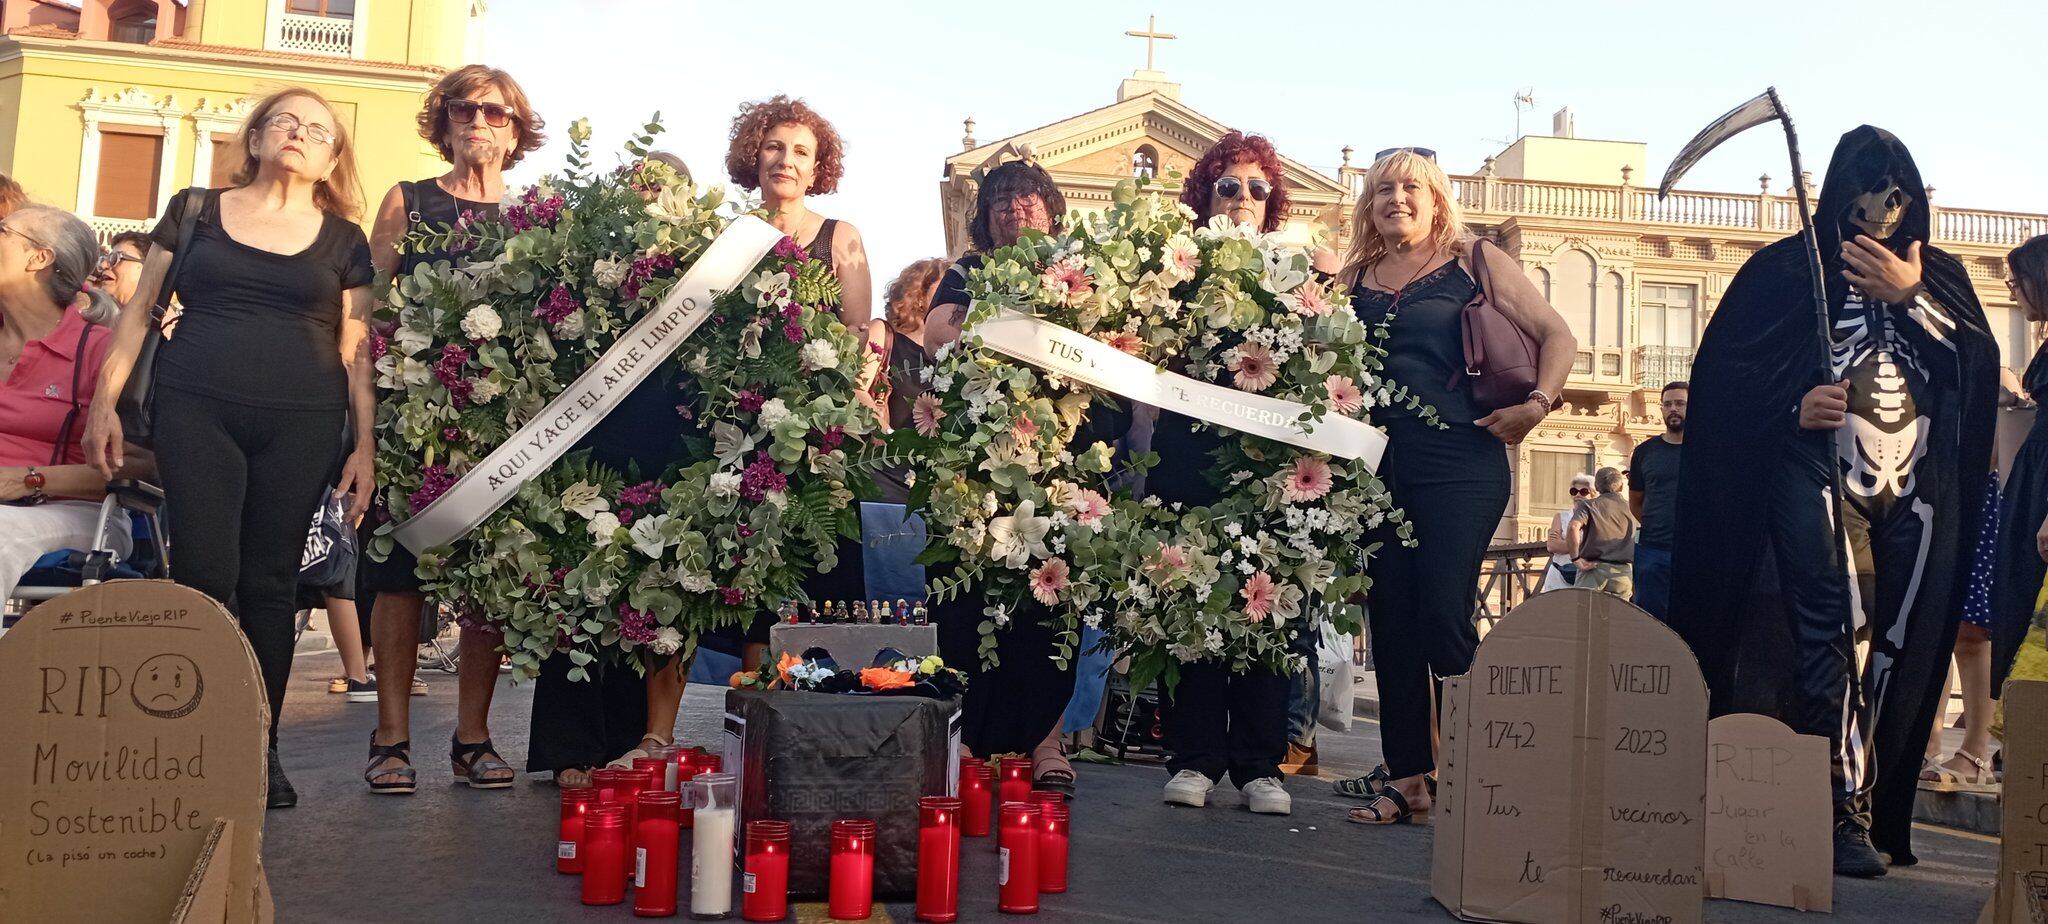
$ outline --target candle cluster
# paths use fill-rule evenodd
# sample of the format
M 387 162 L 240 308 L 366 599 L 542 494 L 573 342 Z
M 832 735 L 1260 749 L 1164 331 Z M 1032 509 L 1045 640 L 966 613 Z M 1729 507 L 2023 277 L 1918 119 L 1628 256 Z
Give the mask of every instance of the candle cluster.
M 556 865 L 558 873 L 580 875 L 582 902 L 591 905 L 621 905 L 630 886 L 636 916 L 665 917 L 678 914 L 680 841 L 686 830 L 691 839 L 688 911 L 696 919 L 723 919 L 733 914 L 734 841 L 738 826 L 738 783 L 716 754 L 666 746 L 628 767 L 594 770 L 591 787 L 562 790 Z M 927 796 L 919 800 L 919 840 L 915 916 L 920 921 L 948 924 L 959 919 L 961 838 L 997 836 L 999 911 L 1013 914 L 1036 914 L 1041 894 L 1066 892 L 1070 809 L 1062 794 L 1030 789 L 1030 760 L 1010 758 L 993 771 L 987 763 L 969 762 L 961 767 L 957 796 Z M 760 819 L 744 826 L 741 918 L 753 922 L 783 921 L 788 917 L 792 825 L 784 820 Z M 873 914 L 877 825 L 873 819 L 842 818 L 831 823 L 828 914 L 834 920 L 866 920 Z

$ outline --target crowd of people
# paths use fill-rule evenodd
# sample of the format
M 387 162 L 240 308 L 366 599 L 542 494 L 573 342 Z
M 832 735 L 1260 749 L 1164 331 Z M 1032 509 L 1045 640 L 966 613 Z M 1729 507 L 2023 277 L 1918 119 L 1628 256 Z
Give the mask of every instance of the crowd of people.
M 363 781 L 377 794 L 415 791 L 410 716 L 416 649 L 434 608 L 403 545 L 322 587 L 299 587 L 300 555 L 312 513 L 331 502 L 368 537 L 389 520 L 373 491 L 375 278 L 456 258 L 420 242 L 465 214 L 496 215 L 509 170 L 545 143 L 544 122 L 509 73 L 475 64 L 446 74 L 426 97 L 416 127 L 449 165 L 444 174 L 396 184 L 378 200 L 366 235 L 347 121 L 316 92 L 282 89 L 252 107 L 231 185 L 176 195 L 153 232 L 117 235 L 103 251 L 85 221 L 0 189 L 0 503 L 0 592 L 45 551 L 104 543 L 126 552 L 125 523 L 93 536 L 109 480 L 144 476 L 162 485 L 177 546 L 170 576 L 230 604 L 257 655 L 271 708 L 270 805 L 297 801 L 274 744 L 302 596 L 328 608 L 344 658 L 336 690 L 378 705 Z M 1558 405 L 1578 347 L 1568 325 L 1505 252 L 1470 230 L 1432 151 L 1389 150 L 1367 170 L 1346 252 L 1316 251 L 1314 268 L 1342 286 L 1367 326 L 1386 329 L 1384 373 L 1434 414 L 1394 406 L 1374 415 L 1389 440 L 1378 474 L 1406 514 L 1412 545 L 1385 526 L 1365 600 L 1378 679 L 1384 764 L 1335 788 L 1363 802 L 1349 819 L 1380 826 L 1426 819 L 1435 791 L 1438 684 L 1469 669 L 1479 638 L 1473 617 L 1481 563 L 1510 497 L 1509 450 Z M 1685 527 L 1705 496 L 1684 447 L 1710 440 L 1708 470 L 1731 451 L 1766 465 L 1835 431 L 1844 449 L 1787 482 L 1846 471 L 1859 516 L 1848 553 L 1894 542 L 1895 507 L 1870 514 L 1864 500 L 1912 495 L 1911 468 L 1870 448 L 1872 420 L 1891 439 L 1902 393 L 1924 417 L 1973 413 L 1977 368 L 1945 357 L 1967 351 L 1974 301 L 1920 280 L 1925 234 L 1904 244 L 1877 229 L 1831 237 L 1837 366 L 1825 383 L 1767 410 L 1730 374 L 1665 385 L 1659 398 L 1666 431 L 1637 447 L 1628 466 L 1581 475 L 1548 534 L 1545 589 L 1574 586 L 1627 596 L 1661 619 L 1710 573 L 1733 583 L 1754 567 L 1705 559 Z M 732 123 L 724 177 L 759 197 L 773 224 L 840 280 L 839 318 L 869 345 L 864 388 L 884 427 L 906 427 L 934 351 L 962 335 L 969 275 L 987 253 L 1036 232 L 1059 232 L 1068 210 L 1054 178 L 1029 159 L 998 164 L 979 179 L 966 256 L 915 261 L 885 286 L 881 318 L 860 231 L 811 207 L 844 178 L 844 143 L 829 121 L 801 100 L 781 96 L 745 105 Z M 1315 773 L 1316 631 L 1306 620 L 1298 648 L 1310 665 L 1292 675 L 1185 664 L 1163 714 L 1171 760 L 1164 802 L 1200 808 L 1227 775 L 1254 813 L 1289 814 L 1284 774 Z M 1036 788 L 1075 794 L 1071 714 L 1100 700 L 1100 674 L 1051 660 L 1055 639 L 1024 606 L 1000 640 L 1000 667 L 980 666 L 977 601 L 953 599 L 934 608 L 941 655 L 970 674 L 960 729 L 971 755 L 1029 754 Z M 1867 726 L 1841 729 L 1842 702 L 1878 697 L 1887 678 L 1859 675 L 1849 641 L 1902 621 L 1865 615 L 1877 602 L 1902 612 L 1889 552 L 1848 567 L 1855 580 L 1839 601 L 1794 599 L 1798 695 L 1777 705 L 1838 745 L 1838 868 L 1870 876 L 1871 782 Z M 589 786 L 591 771 L 671 744 L 689 665 L 676 657 L 572 680 L 563 654 L 538 678 L 524 768 L 566 787 Z M 1976 614 L 1962 634 L 1966 688 L 1987 702 L 2031 617 L 2048 550 L 2048 421 L 1968 510 L 1984 509 Z M 1075 439 L 1161 460 L 1126 483 L 1136 493 L 1195 507 L 1219 496 L 1207 459 L 1226 433 L 1153 408 L 1098 409 Z M 1189 169 L 1179 199 L 1196 215 L 1271 233 L 1285 221 L 1290 194 L 1281 156 L 1263 136 L 1230 131 Z M 455 779 L 477 789 L 510 788 L 517 775 L 489 734 L 500 642 L 485 620 L 463 620 L 450 761 Z M 644 384 L 580 443 L 598 465 L 658 472 L 688 459 L 673 406 L 680 371 L 673 363 Z M 1483 296 L 1536 347 L 1535 386 L 1519 404 L 1482 405 L 1469 386 L 1461 316 Z M 1713 511 L 1773 547 L 1788 582 L 1835 556 L 1812 496 L 1782 493 L 1765 477 L 1754 502 Z M 2034 239 L 2010 257 L 2012 291 L 2029 320 L 2048 319 L 2048 240 Z M 848 536 L 833 568 L 803 588 L 817 599 L 863 599 L 874 545 Z M 904 471 L 881 470 L 866 519 L 903 524 L 910 495 Z M 704 643 L 760 665 L 773 612 Z M 1988 774 L 1988 718 L 1971 718 L 1971 741 L 1931 775 Z M 147 450 L 116 400 L 142 366 L 151 367 Z M 1704 369 L 1744 346 L 1711 324 L 1700 354 Z M 1744 407 L 1770 439 L 1742 437 L 1724 424 L 1729 407 Z M 1688 408 L 1716 408 L 1707 432 L 1686 440 Z M 2048 387 L 2047 349 L 2014 392 Z M 1928 733 L 1910 722 L 1878 727 L 1879 737 Z M 1737 673 L 1709 662 L 1710 681 L 1734 686 Z M 1758 291 L 1740 275 L 1730 301 Z M 1901 839 L 1892 842 L 1893 862 L 1912 861 Z M 1842 200 L 1822 193 L 1822 222 Z

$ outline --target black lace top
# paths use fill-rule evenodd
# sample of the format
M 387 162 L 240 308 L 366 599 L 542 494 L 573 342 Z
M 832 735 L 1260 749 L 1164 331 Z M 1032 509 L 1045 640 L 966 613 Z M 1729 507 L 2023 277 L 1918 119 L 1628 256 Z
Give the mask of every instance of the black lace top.
M 1353 311 L 1370 328 L 1389 318 L 1384 376 L 1407 389 L 1449 424 L 1471 423 L 1483 415 L 1475 405 L 1465 376 L 1461 312 L 1478 291 L 1477 285 L 1456 259 L 1408 284 L 1398 296 L 1357 283 L 1351 293 Z M 1374 416 L 1383 418 L 1415 416 L 1414 411 L 1398 406 L 1374 409 Z

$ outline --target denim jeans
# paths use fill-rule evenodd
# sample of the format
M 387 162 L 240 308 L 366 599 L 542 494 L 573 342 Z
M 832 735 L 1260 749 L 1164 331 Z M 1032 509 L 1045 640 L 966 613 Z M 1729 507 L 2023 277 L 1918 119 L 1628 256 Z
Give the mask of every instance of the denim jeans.
M 1640 545 L 1635 549 L 1633 603 L 1661 621 L 1667 618 L 1670 587 L 1671 551 L 1667 549 Z
M 1106 688 L 1107 674 L 1113 661 L 1113 653 L 1095 650 L 1104 635 L 1100 630 L 1083 627 L 1080 644 L 1075 657 L 1075 686 L 1059 727 L 1062 733 L 1070 733 L 1094 727 Z

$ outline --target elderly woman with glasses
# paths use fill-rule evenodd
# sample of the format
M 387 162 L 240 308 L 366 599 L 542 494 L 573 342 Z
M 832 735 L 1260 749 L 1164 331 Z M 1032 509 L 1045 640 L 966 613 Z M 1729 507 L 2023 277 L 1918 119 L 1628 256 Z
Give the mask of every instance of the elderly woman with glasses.
M 1578 570 L 1575 560 L 1577 547 L 1572 538 L 1571 520 L 1577 504 L 1592 497 L 1594 493 L 1594 479 L 1591 473 L 1580 473 L 1573 476 L 1569 490 L 1570 504 L 1553 516 L 1545 541 L 1545 549 L 1551 554 L 1541 587 L 1542 592 L 1573 586 Z
M 108 478 L 123 462 L 122 425 L 115 408 L 152 321 L 150 308 L 180 246 L 175 288 L 184 308 L 175 337 L 165 340 L 156 354 L 151 394 L 156 460 L 176 538 L 172 578 L 232 606 L 260 664 L 270 708 L 269 807 L 293 806 L 298 799 L 277 758 L 276 731 L 294 651 L 297 577 L 309 522 L 330 493 L 347 499 L 346 516 L 358 520 L 372 495 L 374 394 L 368 348 L 372 269 L 369 244 L 356 220 L 362 211 L 349 132 L 334 108 L 314 91 L 291 87 L 260 100 L 239 135 L 242 155 L 229 188 L 188 190 L 175 197 L 154 232 L 140 282 L 117 323 L 90 414 L 85 451 Z M 193 220 L 189 244 L 180 244 L 180 226 Z
M 505 193 L 504 173 L 544 142 L 542 119 L 533 111 L 520 85 L 502 70 L 472 64 L 447 73 L 430 90 L 416 119 L 419 136 L 439 152 L 450 168 L 438 177 L 398 182 L 382 199 L 371 235 L 371 255 L 378 269 L 404 276 L 424 266 L 451 261 L 457 255 L 408 243 L 411 235 L 451 227 L 466 214 L 495 217 Z M 380 676 L 374 689 L 379 708 L 364 779 L 373 793 L 410 794 L 417 788 L 410 753 L 410 704 L 424 598 L 416 572 L 417 558 L 396 542 L 380 561 L 373 553 L 358 561 L 357 604 L 370 608 L 372 637 Z M 488 715 L 497 676 L 499 635 L 467 625 L 460 632 L 456 724 L 450 739 L 451 766 L 459 781 L 479 790 L 511 787 L 517 772 L 496 753 L 488 731 Z M 386 518 L 378 509 L 363 529 L 364 546 Z
M 43 555 L 60 549 L 93 547 L 107 475 L 87 463 L 83 447 L 85 409 L 92 404 L 110 331 L 87 320 L 85 308 L 110 318 L 116 308 L 104 293 L 85 287 L 99 249 L 91 228 L 75 216 L 49 207 L 27 206 L 0 220 L 0 601 L 10 597 L 19 578 Z M 110 524 L 105 539 L 119 555 L 131 551 L 125 518 Z

